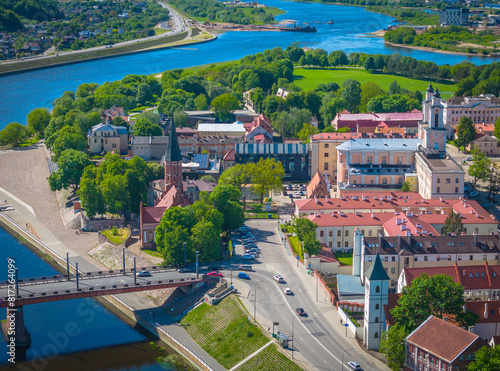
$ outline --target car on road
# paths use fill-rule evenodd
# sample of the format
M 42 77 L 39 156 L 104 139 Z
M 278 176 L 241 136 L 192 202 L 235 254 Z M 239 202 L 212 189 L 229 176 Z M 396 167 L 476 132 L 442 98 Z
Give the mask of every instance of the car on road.
M 208 266 L 207 269 L 213 271 L 217 271 L 222 269 L 222 267 L 217 265 L 212 265 L 214 266 Z
M 285 294 L 288 295 L 294 295 L 291 289 L 289 288 L 285 288 L 283 289 Z
M 285 282 L 284 278 L 280 275 L 276 275 L 272 278 L 275 278 L 273 279 L 279 283 L 283 283 Z
M 186 273 L 193 272 L 193 270 L 194 269 L 190 268 L 184 267 L 186 268 L 182 268 L 178 269 L 178 272 L 181 273 Z
M 250 276 L 247 274 L 243 272 L 239 272 L 238 274 L 238 278 L 245 279 L 246 279 L 250 280 Z
M 299 316 L 302 316 L 306 317 L 307 315 L 307 314 L 303 308 L 296 308 L 296 312 L 297 312 Z
M 349 364 L 348 365 L 351 369 L 356 370 L 361 370 L 361 369 L 360 365 L 356 362 L 351 361 L 347 363 Z
M 207 276 L 216 277 L 221 277 L 224 275 L 221 273 L 216 271 L 212 271 L 212 272 L 207 273 Z
M 244 254 L 242 257 L 242 260 L 251 260 L 255 258 L 253 255 L 248 254 Z
M 138 277 L 149 277 L 153 275 L 149 272 L 150 271 L 145 270 L 139 272 L 135 275 Z
M 245 264 L 243 265 L 238 266 L 238 270 L 248 271 L 252 271 L 252 266 L 250 265 Z

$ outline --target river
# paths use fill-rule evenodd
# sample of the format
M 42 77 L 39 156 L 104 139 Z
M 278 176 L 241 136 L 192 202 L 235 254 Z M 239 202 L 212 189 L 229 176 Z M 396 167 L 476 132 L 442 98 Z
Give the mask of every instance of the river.
M 493 59 L 488 57 L 454 55 L 386 46 L 381 38 L 364 37 L 364 34 L 386 28 L 394 18 L 382 14 L 369 12 L 359 7 L 342 6 L 317 3 L 304 3 L 279 0 L 262 0 L 261 3 L 283 9 L 288 12 L 276 18 L 294 20 L 308 23 L 318 29 L 316 33 L 270 32 L 228 32 L 221 34 L 217 40 L 202 44 L 172 49 L 166 49 L 131 55 L 122 56 L 12 75 L 0 77 L 0 129 L 14 121 L 25 123 L 27 114 L 35 107 L 50 107 L 53 100 L 61 96 L 64 91 L 69 90 L 75 91 L 78 85 L 85 82 L 103 83 L 120 79 L 129 74 L 149 74 L 162 72 L 168 69 L 188 67 L 203 64 L 232 60 L 278 46 L 285 47 L 298 40 L 303 46 L 323 48 L 328 51 L 343 50 L 347 52 L 356 52 L 390 54 L 396 52 L 422 60 L 432 61 L 438 64 L 453 64 L 468 60 L 476 64 L 490 63 Z M 332 26 L 326 23 L 330 18 L 335 22 Z

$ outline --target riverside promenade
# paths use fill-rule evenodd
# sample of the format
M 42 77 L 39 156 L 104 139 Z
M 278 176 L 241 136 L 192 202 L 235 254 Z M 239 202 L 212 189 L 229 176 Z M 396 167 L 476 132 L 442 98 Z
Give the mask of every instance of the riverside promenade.
M 80 271 L 86 272 L 105 269 L 107 268 L 84 253 L 96 245 L 96 236 L 92 233 L 77 235 L 73 231 L 64 227 L 59 214 L 59 206 L 54 195 L 50 190 L 46 179 L 49 175 L 45 150 L 43 145 L 37 144 L 30 149 L 0 152 L 0 225 L 28 241 L 30 246 L 36 248 L 43 254 L 48 253 L 62 268 L 68 252 L 71 264 L 78 262 Z M 149 299 L 130 293 L 105 297 L 108 302 L 160 338 L 201 369 L 210 370 L 226 370 L 222 366 L 199 346 L 180 325 L 161 308 L 157 307 Z

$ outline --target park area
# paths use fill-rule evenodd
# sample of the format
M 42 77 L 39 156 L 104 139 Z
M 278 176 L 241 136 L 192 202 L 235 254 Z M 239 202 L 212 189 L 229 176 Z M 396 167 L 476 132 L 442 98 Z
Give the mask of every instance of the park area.
M 124 243 L 128 237 L 130 233 L 128 228 L 113 228 L 111 229 L 102 231 L 102 233 L 109 241 L 115 245 L 120 245 Z
M 235 366 L 272 340 L 265 335 L 260 327 L 251 322 L 249 315 L 244 309 L 236 296 L 230 295 L 214 307 L 204 303 L 191 311 L 182 319 L 181 324 L 195 341 L 224 367 L 229 370 Z M 300 368 L 279 351 L 276 344 L 271 344 L 239 366 L 237 370 L 258 370 L 262 371 L 269 370 L 300 370 Z
M 429 80 L 418 80 L 394 75 L 384 74 L 371 74 L 362 68 L 343 67 L 333 68 L 304 68 L 296 67 L 294 70 L 294 83 L 301 88 L 305 90 L 310 90 L 314 89 L 321 83 L 325 84 L 331 82 L 336 82 L 340 87 L 344 81 L 351 79 L 356 80 L 362 84 L 369 82 L 374 82 L 387 92 L 391 83 L 395 80 L 402 88 L 413 92 L 417 90 L 423 93 L 427 88 Z M 457 84 L 446 84 L 440 83 L 436 85 L 439 89 L 443 99 L 450 98 L 453 93 L 457 88 Z

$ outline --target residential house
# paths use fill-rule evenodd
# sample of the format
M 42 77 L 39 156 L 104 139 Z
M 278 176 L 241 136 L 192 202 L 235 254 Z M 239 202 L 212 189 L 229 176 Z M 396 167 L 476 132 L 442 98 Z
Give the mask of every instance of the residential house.
M 231 149 L 224 155 L 223 160 L 223 171 L 235 165 L 235 153 L 234 149 Z
M 98 153 L 114 151 L 118 153 L 127 153 L 128 149 L 128 132 L 127 127 L 110 125 L 109 124 L 102 123 L 92 127 L 88 134 L 88 143 L 91 153 Z
M 470 150 L 474 147 L 478 148 L 482 153 L 489 157 L 496 157 L 500 155 L 500 146 L 496 137 L 489 135 L 485 133 L 477 133 L 474 139 L 471 143 L 467 148 Z
M 160 159 L 165 153 L 167 147 L 168 141 L 168 136 L 132 136 L 130 142 L 131 152 L 131 156 L 139 156 L 145 160 Z
M 434 371 L 466 371 L 469 364 L 475 360 L 475 353 L 486 344 L 479 336 L 461 328 L 444 320 L 431 315 L 405 339 L 405 356 L 404 371 L 411 371 L 423 370 Z
M 125 119 L 126 117 L 123 107 L 118 107 L 114 106 L 108 109 L 104 110 L 101 116 L 101 119 L 105 121 L 107 124 L 111 124 L 114 118 L 119 117 Z M 129 121 L 127 120 L 126 120 L 124 121 Z

